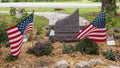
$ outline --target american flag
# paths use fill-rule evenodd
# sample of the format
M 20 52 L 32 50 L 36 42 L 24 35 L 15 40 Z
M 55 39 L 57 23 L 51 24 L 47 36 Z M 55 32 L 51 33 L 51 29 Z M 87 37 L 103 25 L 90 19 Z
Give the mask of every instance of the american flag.
M 114 39 L 113 35 L 109 36 L 108 35 L 107 41 L 110 41 L 114 40 Z
M 97 42 L 101 42 L 106 40 L 106 26 L 105 13 L 104 12 L 100 12 L 102 13 L 91 23 L 85 27 L 82 31 L 77 34 L 77 38 L 81 39 L 86 37 L 90 39 L 91 40 L 93 40 Z
M 12 55 L 14 56 L 18 56 L 20 52 L 21 47 L 23 43 L 23 39 L 24 37 L 23 36 L 27 31 L 32 30 L 33 30 L 33 13 L 31 14 L 22 21 L 16 25 L 9 28 L 7 30 L 8 37 L 10 45 L 10 50 Z

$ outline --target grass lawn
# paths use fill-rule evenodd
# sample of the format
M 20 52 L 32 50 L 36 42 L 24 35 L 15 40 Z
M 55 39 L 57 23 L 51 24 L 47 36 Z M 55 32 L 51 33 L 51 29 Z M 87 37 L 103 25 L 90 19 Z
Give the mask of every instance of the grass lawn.
M 44 27 L 48 24 L 48 19 L 44 17 L 35 15 L 34 18 L 34 25 L 36 26 L 34 26 L 36 30 L 37 26 L 37 25 L 41 25 L 39 26 Z M 13 23 L 14 18 L 13 20 L 14 17 L 11 17 L 9 14 L 5 13 L 0 13 L 0 19 L 1 17 L 0 21 L 3 21 L 5 16 L 5 22 L 9 24 L 11 26 L 14 24 L 19 23 L 14 21 Z
M 34 10 L 36 12 L 53 12 L 54 10 L 54 8 L 25 8 L 26 11 L 31 12 Z M 11 9 L 6 7 L 4 8 L 0 8 L 0 11 L 9 11 Z M 16 10 L 23 9 L 21 8 L 16 8 Z
M 98 14 L 99 16 L 100 10 L 101 12 L 101 8 L 79 8 L 79 12 L 80 16 L 86 19 L 91 22 L 95 19 Z M 33 12 L 31 11 L 35 10 L 35 12 L 59 12 L 71 14 L 77 9 L 75 8 L 65 8 L 64 10 L 60 11 L 55 11 L 54 8 L 26 8 L 25 7 L 26 11 L 30 12 L 29 11 Z M 117 27 L 119 25 L 120 27 L 119 21 L 120 21 L 119 17 L 114 17 L 112 20 L 113 23 L 116 23 L 117 21 Z M 11 8 L 2 8 L 4 9 L 0 8 L 0 10 L 8 10 Z M 40 20 L 42 19 L 38 19 L 40 18 L 36 16 L 35 15 L 36 19 Z M 120 13 L 120 9 L 118 9 L 117 12 Z M 42 20 L 42 22 L 45 22 L 43 20 Z M 42 24 L 43 25 L 45 24 L 42 23 Z M 18 7 L 17 10 L 19 9 Z M 35 21 L 36 21 L 36 20 L 35 19 Z M 40 21 L 40 23 L 41 23 L 41 22 Z

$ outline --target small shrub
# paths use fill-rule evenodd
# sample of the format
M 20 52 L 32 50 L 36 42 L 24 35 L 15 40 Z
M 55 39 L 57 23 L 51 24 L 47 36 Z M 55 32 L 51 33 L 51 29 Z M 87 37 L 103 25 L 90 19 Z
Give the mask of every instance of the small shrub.
M 98 52 L 99 49 L 97 43 L 94 42 L 86 38 L 84 39 L 82 39 L 76 47 L 76 50 L 81 52 L 83 54 L 99 54 L 99 50 Z
M 119 33 L 120 33 L 120 28 L 118 27 L 117 26 L 114 30 L 114 32 Z
M 6 45 L 7 48 L 9 45 L 8 38 L 6 30 L 8 27 L 8 23 L 4 22 L 3 21 L 0 25 L 0 45 L 2 44 Z
M 120 39 L 120 36 L 119 35 L 115 35 L 115 39 Z
M 10 61 L 14 61 L 19 57 L 14 56 L 8 52 L 6 56 L 6 60 Z
M 115 55 L 112 49 L 110 49 L 105 52 L 103 52 L 103 56 L 104 55 L 106 59 L 113 60 L 114 62 L 115 58 Z
M 40 35 L 41 34 L 43 30 L 41 26 L 39 25 L 37 25 L 37 30 L 36 35 Z
M 34 53 L 34 49 L 31 47 L 32 48 L 28 48 L 27 53 L 32 53 L 30 54 Z
M 11 17 L 12 16 L 15 16 L 16 14 L 16 8 L 12 7 L 11 7 L 9 12 L 10 12 Z
M 63 53 L 66 54 L 73 53 L 74 49 L 74 46 L 70 45 L 71 46 L 66 46 L 66 44 L 63 44 L 64 49 L 63 47 Z
M 34 44 L 36 45 L 28 49 L 27 53 L 29 53 L 33 54 L 37 56 L 50 55 L 52 51 L 53 47 L 52 48 L 51 43 L 48 42 L 44 43 L 36 42 L 38 43 Z

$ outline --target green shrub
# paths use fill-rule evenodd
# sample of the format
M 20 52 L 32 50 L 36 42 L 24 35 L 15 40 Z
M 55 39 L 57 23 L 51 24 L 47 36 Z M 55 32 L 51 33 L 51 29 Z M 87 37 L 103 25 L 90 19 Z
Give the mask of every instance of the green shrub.
M 1 0 L 1 2 L 9 2 L 9 0 Z
M 33 54 L 37 56 L 50 55 L 52 51 L 53 47 L 52 48 L 51 43 L 47 42 L 43 43 L 38 42 L 35 44 L 36 45 L 28 49 L 27 53 L 29 53 Z
M 63 44 L 63 53 L 66 54 L 73 53 L 74 49 L 74 45 L 73 47 L 72 45 L 66 46 L 66 44 Z
M 41 34 L 43 30 L 41 26 L 39 25 L 37 25 L 37 30 L 36 35 L 40 35 Z
M 19 57 L 14 56 L 8 52 L 6 56 L 6 60 L 10 61 L 14 61 Z
M 7 46 L 8 48 L 9 44 L 7 34 L 6 30 L 8 27 L 7 23 L 8 24 L 9 23 L 3 22 L 0 24 L 0 45 L 3 44 Z
M 82 39 L 76 47 L 76 50 L 81 52 L 83 54 L 99 54 L 99 50 L 98 52 L 99 49 L 97 43 L 94 42 L 86 38 L 84 39 Z
M 32 53 L 30 54 L 34 53 L 34 51 L 33 47 L 29 48 L 28 47 L 27 53 Z
M 103 56 L 104 55 L 106 59 L 113 60 L 114 62 L 115 58 L 115 55 L 112 49 L 110 49 L 105 52 L 103 52 Z
M 115 35 L 115 39 L 120 39 L 120 36 L 119 35 Z
M 11 6 L 9 11 L 11 16 L 15 16 L 16 14 L 16 8 L 12 7 Z

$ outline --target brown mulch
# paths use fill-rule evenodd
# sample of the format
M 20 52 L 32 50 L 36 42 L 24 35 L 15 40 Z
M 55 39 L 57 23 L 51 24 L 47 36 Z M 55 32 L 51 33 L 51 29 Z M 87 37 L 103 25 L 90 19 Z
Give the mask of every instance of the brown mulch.
M 75 52 L 70 54 L 63 54 L 62 51 L 63 47 L 62 43 L 58 42 L 56 42 L 52 44 L 54 49 L 53 50 L 52 54 L 49 56 L 45 56 L 37 57 L 31 54 L 27 54 L 26 52 L 29 47 L 32 47 L 35 42 L 35 39 L 33 42 L 31 41 L 24 43 L 21 49 L 21 51 L 20 55 L 18 59 L 14 61 L 9 61 L 5 60 L 6 54 L 7 51 L 8 53 L 9 49 L 9 48 L 4 47 L 0 48 L 0 68 L 39 68 L 37 67 L 42 68 L 54 68 L 54 67 L 56 63 L 57 62 L 61 60 L 65 60 L 69 63 L 71 68 L 75 68 L 75 64 L 79 62 L 85 61 L 89 61 L 91 59 L 99 58 L 105 62 L 104 65 L 99 65 L 92 68 L 104 68 L 108 65 L 111 65 L 120 66 L 120 61 L 112 61 L 104 58 L 102 54 L 98 55 L 84 55 L 79 52 Z M 103 52 L 110 48 L 111 48 L 115 51 L 118 51 L 116 50 L 120 51 L 120 46 L 107 46 L 106 43 L 98 43 L 98 44 L 100 48 L 100 52 Z M 117 40 L 117 44 L 119 44 L 120 44 L 119 41 L 120 43 L 120 40 Z M 45 40 L 40 39 L 42 40 L 40 41 L 44 41 L 48 39 L 46 37 Z M 75 44 L 74 42 L 73 44 Z

